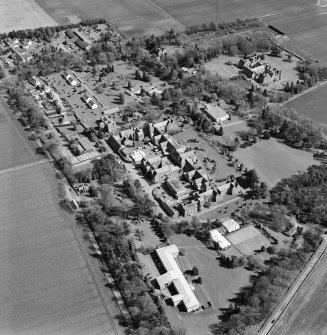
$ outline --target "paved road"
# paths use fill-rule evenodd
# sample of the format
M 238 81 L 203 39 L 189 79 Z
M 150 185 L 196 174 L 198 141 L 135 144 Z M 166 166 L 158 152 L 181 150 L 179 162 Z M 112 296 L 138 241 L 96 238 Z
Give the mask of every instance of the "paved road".
M 302 291 L 307 283 L 307 281 L 311 279 L 311 275 L 315 273 L 316 269 L 319 269 L 318 274 L 315 278 L 312 284 L 312 290 L 314 290 L 318 283 L 322 280 L 322 276 L 326 273 L 325 263 L 320 261 L 322 260 L 326 261 L 327 255 L 327 241 L 324 239 L 322 243 L 307 265 L 306 266 L 301 274 L 291 288 L 287 293 L 283 301 L 279 305 L 272 316 L 267 320 L 259 334 L 262 335 L 279 335 L 286 334 L 292 335 L 291 333 L 287 333 L 288 328 L 289 328 L 302 307 L 307 301 L 306 299 L 311 291 L 308 291 L 301 303 L 296 310 L 292 316 L 283 321 L 282 327 L 275 331 L 276 326 L 280 325 L 279 320 L 283 318 L 283 313 L 285 313 L 288 308 L 293 308 L 292 304 L 294 300 L 298 294 L 302 294 L 301 289 Z

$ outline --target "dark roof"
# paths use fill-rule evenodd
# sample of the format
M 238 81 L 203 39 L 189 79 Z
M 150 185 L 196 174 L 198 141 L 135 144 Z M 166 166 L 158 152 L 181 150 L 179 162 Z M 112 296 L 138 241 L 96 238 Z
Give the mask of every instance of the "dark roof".
M 75 36 L 74 32 L 70 29 L 66 30 L 66 35 L 70 38 L 75 38 Z
M 75 42 L 75 44 L 79 47 L 84 50 L 86 50 L 89 45 L 89 44 L 81 40 L 77 39 Z

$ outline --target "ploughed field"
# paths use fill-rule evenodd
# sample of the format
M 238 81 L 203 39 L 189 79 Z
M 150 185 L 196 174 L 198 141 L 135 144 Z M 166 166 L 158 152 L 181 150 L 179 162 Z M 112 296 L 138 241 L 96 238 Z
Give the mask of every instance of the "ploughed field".
M 132 35 L 157 33 L 158 34 L 172 28 L 176 30 L 182 30 L 186 26 L 214 21 L 215 22 L 232 21 L 238 18 L 244 18 L 261 16 L 315 5 L 316 0 L 203 0 L 135 0 L 131 1 L 125 0 L 103 0 L 89 1 L 83 0 L 77 1 L 55 0 L 36 0 L 47 13 L 59 23 L 66 23 L 65 16 L 76 15 L 82 19 L 100 18 L 104 18 L 116 26 L 122 31 Z
M 285 48 L 305 58 L 311 58 L 320 62 L 327 63 L 327 7 L 321 7 L 317 6 L 317 7 L 291 13 L 286 13 L 281 15 L 269 17 L 263 20 L 267 24 L 275 27 L 287 35 L 288 38 L 283 42 Z
M 327 324 L 326 314 L 327 302 L 327 282 L 326 269 L 327 253 L 325 252 L 324 254 L 299 290 L 296 294 L 291 302 L 279 319 L 277 319 L 274 326 L 269 334 L 274 335 L 311 335 L 326 334 Z
M 114 334 L 111 323 L 106 313 L 76 239 L 68 223 L 62 215 L 55 198 L 56 184 L 52 185 L 49 180 L 54 177 L 54 172 L 51 167 L 46 164 L 39 164 L 26 168 L 17 167 L 9 171 L 0 171 L 0 266 L 1 270 L 0 281 L 0 334 L 60 334 L 64 335 L 91 334 Z
M 0 0 L 0 33 L 14 31 L 12 30 L 34 29 L 38 27 L 45 26 L 43 27 L 58 25 L 34 0 Z

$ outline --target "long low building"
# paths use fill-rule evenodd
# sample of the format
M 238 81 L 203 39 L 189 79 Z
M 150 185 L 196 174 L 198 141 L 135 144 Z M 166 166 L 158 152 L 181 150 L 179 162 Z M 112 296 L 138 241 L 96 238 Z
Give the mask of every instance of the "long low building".
M 212 241 L 218 245 L 219 249 L 224 250 L 228 249 L 231 245 L 231 243 L 216 229 L 214 229 L 210 231 L 210 236 Z
M 163 289 L 169 285 L 173 284 L 178 294 L 171 296 L 172 301 L 175 306 L 182 304 L 185 308 L 187 312 L 192 312 L 196 311 L 201 310 L 201 305 L 197 299 L 192 289 L 187 281 L 184 276 L 178 264 L 175 259 L 179 255 L 179 251 L 176 245 L 170 245 L 156 250 L 158 256 L 160 260 L 166 271 L 165 273 L 158 277 L 156 279 L 160 289 Z

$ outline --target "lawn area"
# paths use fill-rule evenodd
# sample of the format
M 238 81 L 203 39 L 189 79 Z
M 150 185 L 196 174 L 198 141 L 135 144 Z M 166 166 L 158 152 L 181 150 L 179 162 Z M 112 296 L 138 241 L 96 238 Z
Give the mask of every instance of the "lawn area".
M 324 84 L 292 100 L 285 105 L 289 108 L 295 108 L 296 112 L 311 119 L 312 121 L 321 125 L 327 128 L 327 114 L 326 110 L 327 96 L 327 85 Z
M 193 237 L 189 237 L 185 235 L 175 235 L 170 238 L 171 243 L 175 243 L 179 248 L 183 248 L 185 252 L 185 256 L 180 256 L 179 261 L 182 266 L 183 270 L 189 270 L 196 266 L 199 270 L 199 274 L 203 280 L 202 286 L 197 284 L 194 293 L 202 304 L 206 307 L 208 306 L 207 302 L 210 301 L 213 307 L 198 313 L 179 313 L 181 320 L 177 318 L 172 318 L 175 326 L 184 327 L 187 331 L 187 335 L 211 334 L 209 327 L 210 325 L 218 322 L 217 316 L 222 312 L 219 309 L 229 307 L 230 301 L 240 289 L 248 284 L 251 273 L 243 268 L 232 269 L 232 270 L 221 267 L 218 260 L 216 251 L 207 249 L 202 243 Z
M 52 17 L 60 24 L 67 23 L 66 16 L 77 15 L 80 19 L 104 18 L 117 27 L 121 31 L 131 35 L 150 34 L 159 34 L 171 28 L 177 30 L 183 30 L 184 26 L 188 26 L 212 21 L 217 22 L 226 22 L 240 18 L 246 18 L 260 16 L 286 10 L 301 8 L 315 4 L 316 0 L 277 0 L 273 1 L 265 0 L 242 0 L 241 4 L 239 0 L 222 0 L 218 2 L 215 0 L 194 0 L 190 2 L 186 0 L 135 0 L 131 1 L 109 0 L 97 0 L 95 6 L 93 2 L 82 0 L 77 2 L 73 1 L 59 0 L 37 0 L 38 4 Z
M 0 33 L 7 33 L 14 30 L 33 29 L 40 27 L 54 26 L 58 24 L 33 0 L 16 0 L 14 1 L 0 0 L 0 15 L 1 19 L 0 24 Z
M 56 193 L 57 185 L 52 167 L 41 165 L 30 167 L 0 174 L 0 186 L 2 190 L 0 200 L 0 259 L 1 273 L 0 296 L 1 304 L 0 313 L 1 334 L 114 334 L 112 326 L 89 271 L 71 227 L 58 207 Z
M 211 60 L 204 64 L 204 67 L 213 74 L 216 74 L 222 77 L 227 78 L 233 77 L 238 75 L 240 70 L 239 68 L 233 65 L 229 65 L 225 63 L 228 62 L 232 62 L 232 64 L 238 64 L 240 58 L 238 57 L 231 57 L 224 55 L 222 55 L 217 58 L 215 58 Z
M 240 163 L 242 163 L 249 169 L 255 169 L 261 179 L 267 183 L 269 187 L 274 186 L 277 182 L 283 178 L 289 177 L 299 171 L 303 171 L 307 169 L 307 167 L 316 163 L 311 153 L 305 151 L 292 148 L 286 145 L 277 139 L 271 138 L 269 141 L 262 140 L 250 147 L 243 149 L 239 149 L 234 153 L 234 157 L 238 159 Z

